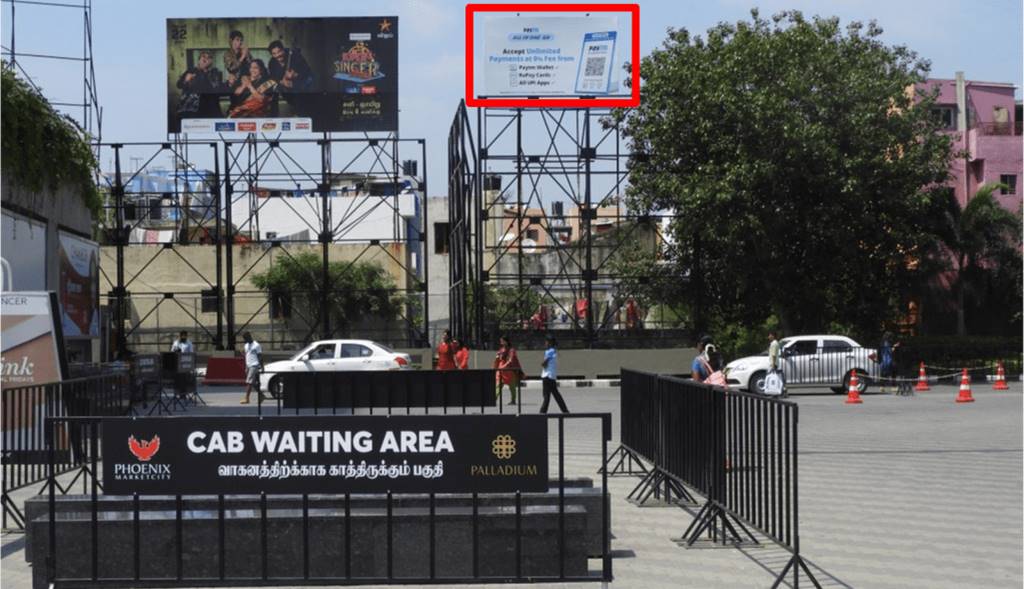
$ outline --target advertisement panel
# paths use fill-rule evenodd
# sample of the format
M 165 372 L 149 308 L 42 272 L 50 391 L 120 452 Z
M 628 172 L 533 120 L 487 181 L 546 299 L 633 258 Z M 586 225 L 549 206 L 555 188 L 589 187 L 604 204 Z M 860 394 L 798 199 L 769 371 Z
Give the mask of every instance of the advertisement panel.
M 542 492 L 548 489 L 547 420 L 544 416 L 482 415 L 460 416 L 389 416 L 180 417 L 103 420 L 104 492 L 122 494 L 320 493 Z
M 19 292 L 0 295 L 0 323 L 2 348 L 0 388 L 8 388 L 55 382 L 61 380 L 66 372 L 66 364 L 62 355 L 63 346 L 60 329 L 56 322 L 57 304 L 55 294 L 46 292 Z
M 2 238 L 2 284 L 0 288 L 5 291 L 41 291 L 46 289 L 46 229 L 45 225 L 5 210 L 2 214 L 2 227 L 0 231 Z
M 62 326 L 65 337 L 99 337 L 99 244 L 62 231 L 59 234 L 60 275 L 58 291 L 62 312 Z
M 639 101 L 638 70 L 626 73 L 625 64 L 638 64 L 638 6 L 624 4 L 584 5 L 545 4 L 529 5 L 469 4 L 467 8 L 467 105 L 481 107 L 610 107 L 635 106 Z
M 265 133 L 395 131 L 398 123 L 398 17 L 383 17 L 167 19 L 167 49 L 168 133 Z

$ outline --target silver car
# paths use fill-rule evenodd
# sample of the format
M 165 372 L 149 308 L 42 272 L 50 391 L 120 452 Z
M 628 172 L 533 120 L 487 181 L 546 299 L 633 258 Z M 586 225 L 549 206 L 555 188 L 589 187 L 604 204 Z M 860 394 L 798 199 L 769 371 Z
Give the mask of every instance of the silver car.
M 879 367 L 876 349 L 862 347 L 849 337 L 834 335 L 804 335 L 785 338 L 779 341 L 780 347 L 779 367 L 783 372 L 786 388 L 799 387 L 829 388 L 836 393 L 844 393 L 848 391 L 852 373 L 856 372 L 858 376 L 858 391 L 863 392 L 867 389 L 868 381 L 879 376 Z M 761 354 L 738 359 L 731 362 L 724 368 L 729 385 L 761 394 L 765 394 L 764 385 L 770 366 L 767 350 Z

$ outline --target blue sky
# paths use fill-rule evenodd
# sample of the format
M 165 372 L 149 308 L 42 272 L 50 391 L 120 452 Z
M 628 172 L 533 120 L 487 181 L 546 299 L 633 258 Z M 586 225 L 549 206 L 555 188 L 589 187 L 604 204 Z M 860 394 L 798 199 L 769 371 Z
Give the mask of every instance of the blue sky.
M 104 111 L 103 134 L 104 141 L 159 141 L 166 137 L 165 102 L 165 18 L 193 17 L 398 15 L 400 22 L 400 125 L 402 137 L 425 138 L 430 149 L 430 195 L 444 194 L 446 144 L 450 121 L 464 90 L 464 2 L 437 0 L 332 0 L 253 0 L 227 2 L 216 0 L 93 0 L 93 45 L 99 99 Z M 883 29 L 886 43 L 907 45 L 932 63 L 932 76 L 950 78 L 961 69 L 969 79 L 1022 84 L 1022 3 L 1018 0 L 837 0 L 831 1 L 793 0 L 712 0 L 680 1 L 640 1 L 642 54 L 661 44 L 668 26 L 702 33 L 718 22 L 745 19 L 756 5 L 765 16 L 784 9 L 799 9 L 806 14 L 837 15 L 843 22 L 876 20 Z M 16 4 L 15 39 L 17 52 L 82 55 L 82 13 L 69 9 Z M 47 62 L 25 58 L 20 61 L 53 101 L 81 101 L 81 65 L 73 62 Z M 11 47 L 10 5 L 4 2 L 0 16 L 3 46 Z

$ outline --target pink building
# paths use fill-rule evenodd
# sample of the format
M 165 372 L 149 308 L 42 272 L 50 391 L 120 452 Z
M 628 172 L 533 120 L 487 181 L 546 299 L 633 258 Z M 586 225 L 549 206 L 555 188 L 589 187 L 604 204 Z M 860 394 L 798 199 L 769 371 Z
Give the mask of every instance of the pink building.
M 929 79 L 923 84 L 927 90 L 938 86 L 939 94 L 934 110 L 936 114 L 954 136 L 954 151 L 967 151 L 967 158 L 955 158 L 951 165 L 952 182 L 959 202 L 964 205 L 982 184 L 993 182 L 1001 182 L 1010 187 L 995 196 L 1006 209 L 1016 212 L 1021 211 L 1022 197 L 1021 175 L 1024 164 L 1024 148 L 1022 144 L 1022 123 L 1021 108 L 1015 101 L 1015 89 L 1012 84 L 968 81 L 963 78 L 963 73 L 958 71 L 955 79 Z

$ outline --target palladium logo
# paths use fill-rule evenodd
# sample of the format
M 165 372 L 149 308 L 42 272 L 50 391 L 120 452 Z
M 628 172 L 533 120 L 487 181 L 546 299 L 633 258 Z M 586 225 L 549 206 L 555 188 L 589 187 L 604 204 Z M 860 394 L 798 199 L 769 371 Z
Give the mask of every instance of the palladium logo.
M 516 451 L 516 442 L 510 435 L 504 434 L 496 437 L 492 442 L 492 453 L 499 459 L 506 460 L 512 457 Z

